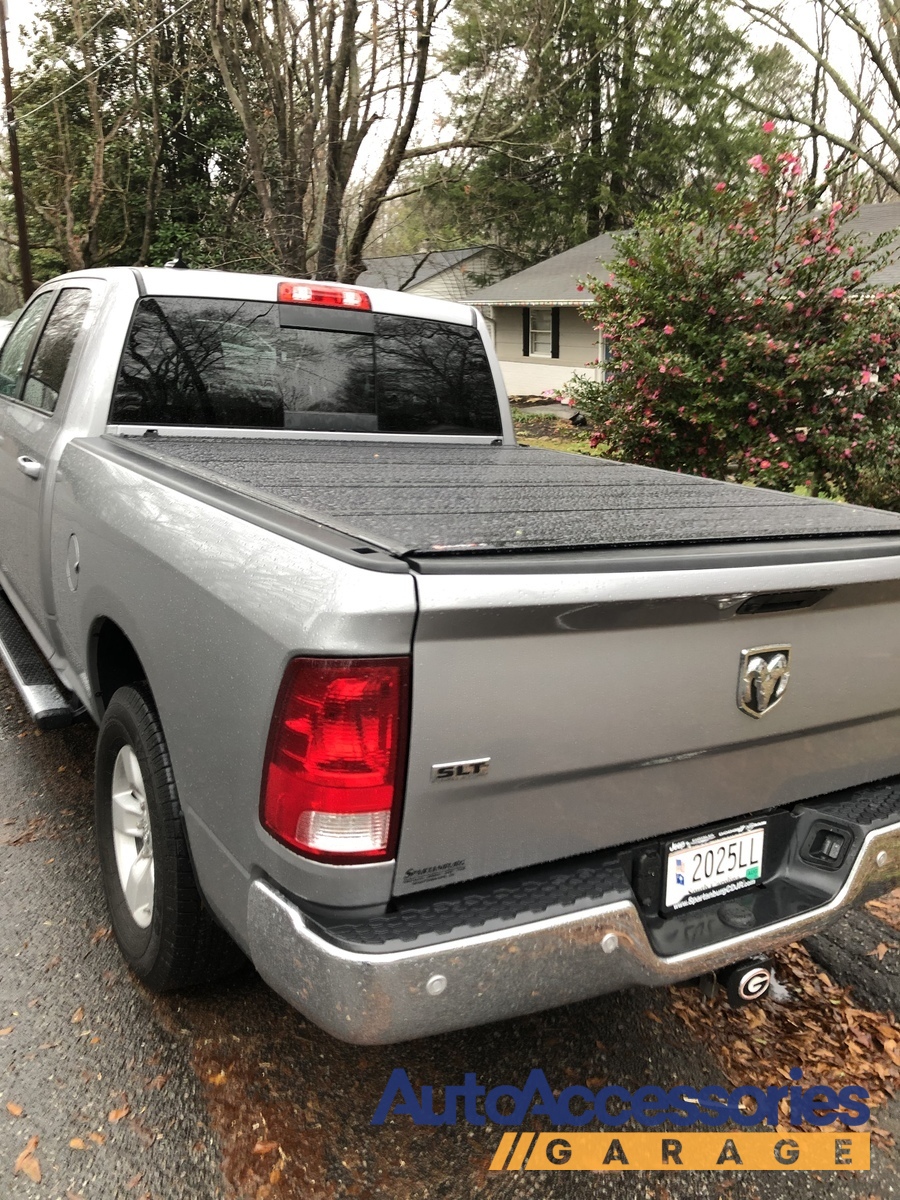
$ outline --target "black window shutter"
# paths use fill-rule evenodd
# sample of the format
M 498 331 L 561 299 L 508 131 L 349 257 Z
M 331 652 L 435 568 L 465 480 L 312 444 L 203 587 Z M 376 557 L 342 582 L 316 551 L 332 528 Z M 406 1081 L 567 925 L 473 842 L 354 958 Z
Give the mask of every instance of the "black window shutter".
M 530 356 L 530 308 L 526 307 L 522 309 L 522 352 L 524 357 Z
M 551 309 L 551 358 L 556 359 L 560 358 L 560 310 L 557 306 Z

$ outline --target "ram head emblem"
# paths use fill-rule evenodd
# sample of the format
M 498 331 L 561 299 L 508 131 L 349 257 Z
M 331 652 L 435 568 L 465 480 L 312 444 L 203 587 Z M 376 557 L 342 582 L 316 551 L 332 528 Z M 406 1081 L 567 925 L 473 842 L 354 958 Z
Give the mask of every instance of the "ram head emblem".
M 787 645 L 755 647 L 742 651 L 739 676 L 737 702 L 741 711 L 754 718 L 760 718 L 773 709 L 784 696 L 790 677 L 790 659 L 791 647 Z

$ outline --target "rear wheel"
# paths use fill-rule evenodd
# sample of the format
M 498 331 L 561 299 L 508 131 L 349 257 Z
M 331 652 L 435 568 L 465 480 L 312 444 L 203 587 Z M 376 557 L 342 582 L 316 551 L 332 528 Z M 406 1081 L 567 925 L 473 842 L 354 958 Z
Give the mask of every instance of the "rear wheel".
M 125 960 L 146 985 L 160 992 L 195 985 L 229 974 L 245 961 L 237 947 L 215 920 L 200 895 L 193 872 L 171 762 L 158 714 L 147 685 L 136 684 L 121 688 L 113 696 L 100 727 L 96 758 L 95 821 L 100 864 L 114 932 Z

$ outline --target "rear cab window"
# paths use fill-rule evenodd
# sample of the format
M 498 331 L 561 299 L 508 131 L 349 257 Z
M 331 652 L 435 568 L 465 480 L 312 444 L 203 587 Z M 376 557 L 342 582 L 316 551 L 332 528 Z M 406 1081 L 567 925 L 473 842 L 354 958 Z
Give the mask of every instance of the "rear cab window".
M 492 374 L 478 330 L 472 327 L 385 313 L 339 311 L 279 303 L 161 296 L 143 298 L 137 306 L 126 343 L 110 414 L 111 424 L 168 425 L 312 431 L 500 436 L 501 418 Z

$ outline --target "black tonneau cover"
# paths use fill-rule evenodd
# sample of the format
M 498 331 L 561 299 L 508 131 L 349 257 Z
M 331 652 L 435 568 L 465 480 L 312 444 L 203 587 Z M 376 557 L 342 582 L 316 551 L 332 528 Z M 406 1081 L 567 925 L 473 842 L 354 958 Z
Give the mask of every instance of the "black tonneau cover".
M 155 459 L 169 462 L 250 496 L 261 497 L 395 554 L 420 556 L 465 551 L 496 552 L 665 546 L 855 535 L 900 534 L 900 514 L 698 478 L 579 455 L 521 447 L 395 443 L 355 440 L 157 436 L 143 435 L 117 439 Z

